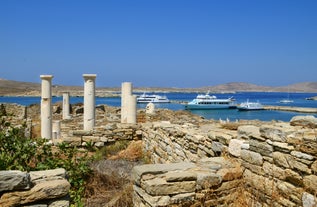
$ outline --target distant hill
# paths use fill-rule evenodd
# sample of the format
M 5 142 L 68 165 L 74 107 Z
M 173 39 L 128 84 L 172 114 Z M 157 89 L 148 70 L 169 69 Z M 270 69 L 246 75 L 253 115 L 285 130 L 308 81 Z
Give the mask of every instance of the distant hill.
M 214 86 L 204 87 L 201 89 L 208 90 L 218 92 L 227 92 L 244 91 L 272 91 L 273 89 L 272 87 L 262 86 L 257 85 L 248 83 L 240 82 L 230 82 L 232 83 L 228 83 Z
M 164 87 L 166 88 L 154 87 L 134 88 L 134 91 L 142 92 L 146 91 L 157 92 L 169 92 L 167 91 L 176 92 L 206 92 L 208 91 L 213 92 L 224 93 L 240 91 L 248 91 L 283 92 L 317 92 L 317 82 L 310 82 L 298 83 L 286 86 L 277 87 L 263 86 L 248 83 L 240 82 L 233 82 L 214 86 L 209 86 L 197 88 L 172 88 Z M 0 79 L 0 96 L 40 96 L 41 87 L 40 83 L 36 83 L 15 81 L 10 80 Z M 52 90 L 53 95 L 61 96 L 64 91 L 70 92 L 72 96 L 83 96 L 83 86 L 69 86 L 53 85 Z M 122 89 L 119 87 L 100 87 L 96 89 L 96 95 L 101 96 L 107 96 L 113 92 L 117 92 Z
M 207 90 L 220 92 L 241 91 L 249 91 L 268 92 L 317 92 L 317 82 L 306 82 L 293 84 L 279 87 L 263 86 L 248 83 L 240 82 L 230 82 L 232 83 L 228 83 L 214 86 L 204 87 L 201 89 Z
M 40 84 L 27 82 L 14 81 L 10 80 L 0 79 L 0 94 L 1 96 L 10 95 L 19 95 L 23 94 L 27 95 L 27 94 L 32 92 L 33 91 L 40 91 Z

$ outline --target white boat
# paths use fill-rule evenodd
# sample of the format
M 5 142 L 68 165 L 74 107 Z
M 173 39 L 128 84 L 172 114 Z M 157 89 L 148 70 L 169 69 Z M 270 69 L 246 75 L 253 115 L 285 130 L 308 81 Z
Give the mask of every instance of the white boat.
M 293 100 L 287 99 L 283 99 L 278 102 L 282 103 L 293 103 Z
M 162 96 L 154 94 L 148 95 L 144 93 L 144 94 L 141 95 L 137 97 L 137 103 L 151 103 L 149 102 L 154 103 L 170 103 L 170 101 L 166 96 Z
M 262 104 L 258 102 L 249 102 L 247 99 L 247 102 L 243 102 L 239 105 L 237 107 L 239 111 L 243 111 L 256 110 L 263 110 L 264 108 Z
M 185 105 L 185 109 L 223 109 L 236 108 L 235 101 L 231 96 L 231 98 L 223 99 L 219 99 L 215 96 L 214 95 L 210 96 L 208 91 L 206 94 L 198 94 L 197 97 Z
M 282 103 L 286 103 L 285 104 L 289 103 L 293 103 L 293 100 L 290 100 L 289 97 L 289 91 L 288 89 L 288 94 L 287 99 L 283 99 L 278 102 Z

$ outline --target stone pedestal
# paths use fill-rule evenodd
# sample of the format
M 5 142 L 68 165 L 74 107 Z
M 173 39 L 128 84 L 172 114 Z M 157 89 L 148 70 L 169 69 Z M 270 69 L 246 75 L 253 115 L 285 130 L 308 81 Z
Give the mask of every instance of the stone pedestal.
M 129 102 L 130 96 L 132 96 L 132 83 L 130 82 L 124 82 L 122 83 L 121 96 L 121 123 L 127 123 L 128 119 L 128 112 L 127 110 Z
M 66 120 L 64 119 L 69 119 L 71 118 L 70 113 L 70 101 L 69 92 L 64 92 L 63 95 L 63 119 Z
M 83 74 L 84 82 L 85 80 L 84 87 L 84 130 L 92 130 L 95 125 L 95 84 L 96 74 Z
M 40 77 L 42 81 L 41 84 L 41 136 L 42 138 L 51 139 L 52 137 L 52 110 L 51 95 L 52 97 L 51 90 L 51 83 L 53 76 L 51 75 L 41 75 Z

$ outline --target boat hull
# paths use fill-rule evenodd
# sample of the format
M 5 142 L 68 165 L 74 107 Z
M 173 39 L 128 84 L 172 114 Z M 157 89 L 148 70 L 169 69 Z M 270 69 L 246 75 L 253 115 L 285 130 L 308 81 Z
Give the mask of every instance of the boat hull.
M 264 109 L 263 105 L 258 102 L 247 102 L 249 101 L 242 103 L 237 107 L 239 111 L 251 111 L 260 110 L 264 110 Z
M 185 107 L 185 109 L 190 110 L 204 110 L 221 109 L 235 109 L 236 107 L 237 106 L 231 105 L 219 105 L 213 104 L 207 105 L 191 104 L 187 104 Z
M 170 103 L 170 101 L 158 101 L 154 100 L 152 101 L 144 100 L 146 101 L 138 100 L 137 103 L 141 104 L 144 103 L 142 104 L 151 103 Z
M 237 107 L 239 111 L 253 111 L 264 110 L 264 108 L 247 108 Z

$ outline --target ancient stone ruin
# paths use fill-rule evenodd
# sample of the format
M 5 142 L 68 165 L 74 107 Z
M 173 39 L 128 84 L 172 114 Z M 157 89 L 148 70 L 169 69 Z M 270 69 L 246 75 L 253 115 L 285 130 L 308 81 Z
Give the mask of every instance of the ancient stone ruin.
M 52 111 L 52 117 L 59 117 L 59 126 L 52 128 L 60 128 L 60 136 L 53 136 L 52 142 L 66 142 L 73 146 L 85 148 L 88 142 L 93 145 L 99 147 L 121 140 L 142 140 L 143 149 L 150 155 L 153 164 L 136 166 L 133 170 L 132 177 L 134 188 L 134 206 L 152 207 L 157 206 L 171 206 L 175 207 L 188 206 L 260 206 L 267 207 L 272 206 L 283 207 L 294 206 L 312 207 L 317 206 L 317 119 L 313 116 L 303 116 L 295 117 L 289 122 L 268 122 L 242 121 L 235 123 L 221 122 L 203 119 L 185 112 L 177 112 L 161 109 L 151 109 L 151 113 L 135 108 L 135 99 L 132 95 L 132 83 L 123 83 L 122 88 L 122 108 L 108 107 L 104 105 L 94 106 L 94 102 L 90 101 L 93 106 L 83 110 L 82 106 L 70 106 L 71 110 L 65 116 Z M 28 109 L 21 107 L 19 114 L 20 117 L 28 118 Z M 96 114 L 83 119 L 87 110 Z M 4 191 L 17 190 L 14 186 Z M 89 127 L 85 128 L 85 122 L 90 122 Z M 27 183 L 20 190 L 25 190 Z M 56 135 L 58 130 L 52 130 Z M 91 125 L 93 118 L 95 125 Z M 0 201 L 4 203 L 2 195 Z M 133 118 L 127 118 L 132 114 Z M 29 125 L 33 125 L 31 120 Z
M 28 173 L 15 170 L 11 171 L 0 171 L 0 207 L 25 206 L 30 206 L 29 204 L 33 204 L 32 206 L 38 206 L 61 207 L 67 207 L 70 205 L 68 196 L 70 185 L 66 178 L 66 171 L 63 169 L 54 169 L 56 170 L 38 171 L 33 171 Z

